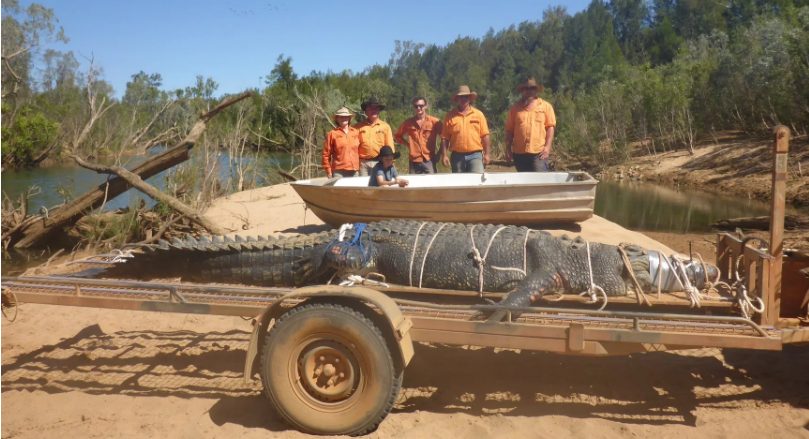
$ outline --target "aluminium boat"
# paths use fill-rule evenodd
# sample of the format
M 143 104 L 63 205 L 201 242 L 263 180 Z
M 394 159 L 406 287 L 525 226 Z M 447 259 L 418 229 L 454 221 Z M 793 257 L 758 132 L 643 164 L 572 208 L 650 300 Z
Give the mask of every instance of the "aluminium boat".
M 344 223 L 367 222 L 394 219 L 424 221 L 524 225 L 578 222 L 592 218 L 597 180 L 585 172 L 516 173 L 487 173 L 481 174 L 468 174 L 401 175 L 410 182 L 408 187 L 368 187 L 369 177 L 323 178 L 296 181 L 291 184 L 313 213 L 326 223 L 336 227 Z

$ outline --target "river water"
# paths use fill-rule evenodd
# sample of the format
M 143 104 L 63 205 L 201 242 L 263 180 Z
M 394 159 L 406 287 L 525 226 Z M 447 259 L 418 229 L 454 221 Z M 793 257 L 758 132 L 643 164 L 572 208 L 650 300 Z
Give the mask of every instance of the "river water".
M 641 182 L 621 182 L 603 181 L 598 184 L 594 213 L 629 229 L 644 231 L 662 231 L 682 233 L 711 231 L 710 224 L 723 219 L 738 217 L 768 215 L 769 204 L 761 201 L 685 188 L 676 188 Z M 108 177 L 71 164 L 59 164 L 51 166 L 31 169 L 7 170 L 2 173 L 2 186 L 3 196 L 15 200 L 33 184 L 41 188 L 41 193 L 31 198 L 28 209 L 35 212 L 42 206 L 51 207 L 63 202 L 63 194 L 72 193 L 75 197 L 104 182 Z M 19 271 L 23 268 L 47 258 L 47 252 L 40 255 L 41 251 L 22 253 L 12 252 L 12 260 L 4 259 L 2 265 L 3 276 Z M 105 211 L 133 205 L 143 199 L 152 204 L 149 198 L 134 189 L 106 203 Z M 279 166 L 287 171 L 292 165 L 292 159 L 286 154 L 274 154 L 262 158 L 264 166 Z M 219 158 L 221 167 L 220 178 L 228 178 L 230 170 L 229 160 L 223 153 Z M 146 181 L 157 187 L 163 187 L 164 175 L 160 173 Z M 131 167 L 147 158 L 137 156 L 122 160 L 125 167 Z M 787 213 L 802 213 L 793 208 L 788 208 Z M 101 163 L 113 164 L 108 160 Z

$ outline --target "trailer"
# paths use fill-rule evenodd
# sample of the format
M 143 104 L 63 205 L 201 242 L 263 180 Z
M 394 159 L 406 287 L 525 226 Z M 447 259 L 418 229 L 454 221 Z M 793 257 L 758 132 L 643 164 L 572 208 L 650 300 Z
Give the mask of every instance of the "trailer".
M 770 241 L 765 245 L 721 232 L 717 238 L 717 261 L 726 281 L 763 300 L 764 313 L 741 316 L 736 303 L 723 300 L 703 300 L 696 309 L 685 295 L 650 296 L 653 306 L 640 308 L 631 297 L 611 298 L 609 310 L 595 310 L 586 298 L 573 297 L 542 307 L 512 308 L 503 322 L 488 322 L 479 315 L 502 308 L 482 301 L 477 292 L 425 289 L 393 285 L 370 284 L 349 286 L 321 285 L 292 289 L 203 284 L 95 279 L 66 276 L 37 276 L 3 277 L 3 304 L 10 305 L 20 302 L 113 309 L 252 317 L 253 328 L 244 365 L 244 380 L 260 379 L 266 394 L 280 415 L 298 430 L 316 434 L 363 434 L 375 430 L 392 408 L 400 390 L 407 365 L 414 356 L 414 343 L 421 342 L 544 351 L 562 354 L 599 356 L 709 347 L 780 351 L 784 344 L 809 342 L 809 316 L 805 310 L 808 284 L 782 271 L 783 189 L 788 131 L 780 128 L 775 132 L 774 191 Z M 113 255 L 76 264 L 77 269 L 111 262 Z M 482 298 L 498 298 L 498 293 L 485 293 Z

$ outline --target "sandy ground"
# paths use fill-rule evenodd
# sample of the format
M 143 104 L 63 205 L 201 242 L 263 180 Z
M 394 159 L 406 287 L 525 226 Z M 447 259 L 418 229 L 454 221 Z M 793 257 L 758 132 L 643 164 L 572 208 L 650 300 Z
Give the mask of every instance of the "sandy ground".
M 543 353 L 418 344 L 415 357 L 406 370 L 403 390 L 394 411 L 369 438 L 497 437 L 578 438 L 684 437 L 695 438 L 809 438 L 809 348 L 789 346 L 782 353 L 711 349 L 602 358 L 566 356 Z M 200 438 L 294 438 L 307 436 L 289 428 L 273 411 L 257 383 L 246 385 L 241 376 L 250 323 L 237 317 L 202 316 L 105 310 L 22 304 L 16 322 L 2 320 L 2 438 L 118 438 L 141 437 Z M 214 205 L 207 214 L 225 226 L 249 234 L 271 234 L 319 231 L 323 226 L 286 185 L 237 194 Z M 685 251 L 686 239 L 681 235 L 656 234 L 660 244 L 633 232 L 616 233 L 606 220 L 595 218 L 577 230 L 555 231 L 607 242 L 633 240 L 639 244 Z

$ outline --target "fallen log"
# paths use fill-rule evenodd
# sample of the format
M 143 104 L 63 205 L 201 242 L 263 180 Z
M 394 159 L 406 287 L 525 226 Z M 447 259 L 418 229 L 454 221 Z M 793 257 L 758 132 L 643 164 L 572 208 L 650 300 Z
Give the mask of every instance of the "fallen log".
M 229 231 L 218 226 L 200 214 L 194 209 L 186 205 L 176 198 L 160 191 L 147 183 L 136 174 L 122 167 L 93 164 L 87 163 L 79 157 L 75 155 L 71 157 L 82 167 L 93 170 L 99 173 L 112 174 L 124 179 L 127 183 L 155 200 L 164 202 L 173 209 L 201 226 L 210 232 L 217 235 L 223 235 L 229 233 Z
M 770 218 L 767 216 L 760 216 L 758 217 L 746 217 L 723 220 L 715 222 L 710 226 L 724 230 L 735 230 L 736 228 L 750 230 L 760 230 L 765 231 L 769 230 L 770 224 Z M 786 215 L 784 221 L 784 228 L 790 230 L 805 229 L 809 229 L 809 217 L 797 215 Z
M 129 190 L 132 186 L 123 178 L 119 176 L 111 179 L 80 196 L 73 201 L 50 213 L 48 217 L 40 217 L 22 227 L 9 236 L 12 245 L 16 248 L 29 248 L 41 243 L 47 239 L 56 232 L 74 223 L 87 214 L 98 208 L 107 201 Z M 205 130 L 210 120 L 226 108 L 251 96 L 251 93 L 246 93 L 238 97 L 225 100 L 210 111 L 202 114 L 187 136 L 180 144 L 167 150 L 132 168 L 129 172 L 144 180 L 178 164 L 188 160 L 190 150 Z
M 292 175 L 282 170 L 278 170 L 279 174 L 280 175 L 290 181 L 297 181 L 298 179 Z

